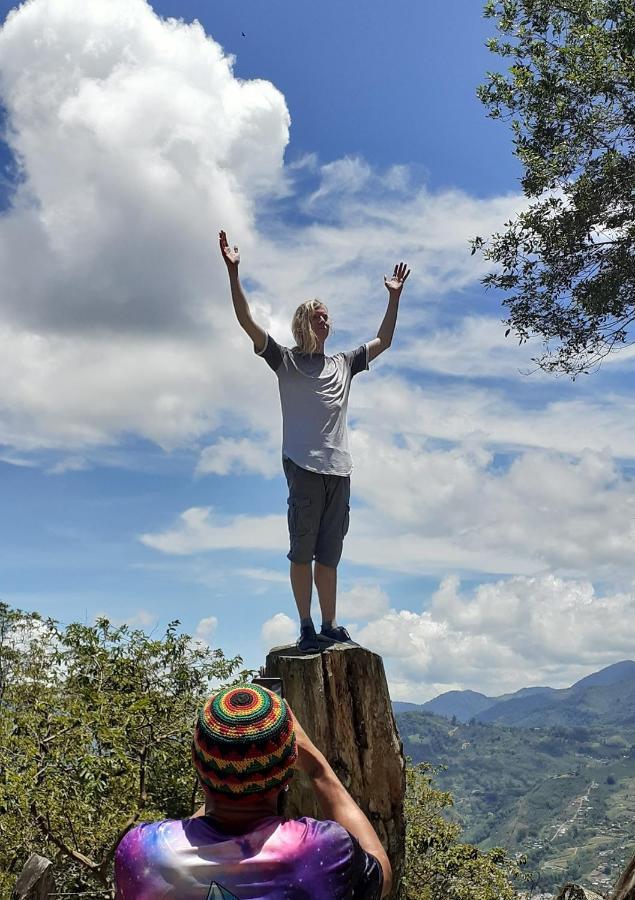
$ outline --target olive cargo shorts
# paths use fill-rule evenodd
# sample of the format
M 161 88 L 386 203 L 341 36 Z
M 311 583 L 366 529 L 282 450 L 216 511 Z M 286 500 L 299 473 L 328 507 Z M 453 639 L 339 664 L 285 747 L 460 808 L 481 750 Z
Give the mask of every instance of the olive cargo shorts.
M 324 475 L 301 468 L 288 458 L 283 457 L 283 466 L 289 489 L 288 508 L 288 520 L 290 543 L 289 560 L 296 563 L 309 563 L 314 559 L 321 564 L 336 568 L 342 555 L 343 541 L 349 527 L 350 476 Z

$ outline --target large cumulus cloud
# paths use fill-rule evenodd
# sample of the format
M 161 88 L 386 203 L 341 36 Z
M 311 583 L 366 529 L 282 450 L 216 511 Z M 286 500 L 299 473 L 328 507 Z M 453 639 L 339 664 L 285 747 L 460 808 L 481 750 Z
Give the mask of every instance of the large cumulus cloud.
M 209 263 L 218 217 L 248 237 L 252 227 L 254 198 L 259 191 L 272 191 L 280 183 L 283 153 L 288 139 L 289 117 L 283 96 L 269 82 L 241 82 L 232 73 L 232 60 L 198 25 L 160 19 L 144 0 L 87 0 L 33 0 L 11 13 L 0 35 L 0 88 L 10 124 L 8 139 L 21 164 L 23 179 L 14 198 L 14 210 L 2 220 L 2 289 L 5 312 L 15 323 L 67 332 L 85 327 L 151 331 L 191 328 L 206 317 L 210 294 L 217 286 L 218 270 Z
M 233 75 L 232 59 L 199 25 L 160 19 L 144 0 L 86 0 L 31 0 L 10 13 L 0 33 L 0 91 L 7 116 L 6 138 L 21 171 L 9 208 L 0 219 L 0 359 L 0 441 L 18 447 L 75 447 L 112 441 L 126 431 L 169 445 L 186 441 L 213 427 L 230 384 L 240 384 L 243 367 L 233 350 L 235 334 L 222 265 L 217 264 L 216 234 L 220 223 L 239 234 L 247 249 L 254 240 L 254 206 L 261 194 L 275 195 L 284 185 L 283 156 L 289 133 L 289 114 L 281 92 L 265 81 L 242 82 Z

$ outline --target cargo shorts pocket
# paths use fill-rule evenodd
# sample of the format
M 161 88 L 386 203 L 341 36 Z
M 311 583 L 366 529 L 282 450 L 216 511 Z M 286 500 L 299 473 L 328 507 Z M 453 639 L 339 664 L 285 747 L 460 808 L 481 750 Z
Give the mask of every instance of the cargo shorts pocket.
M 301 537 L 311 532 L 311 497 L 290 497 L 288 500 L 288 525 L 290 537 Z
M 348 532 L 350 523 L 350 507 L 351 506 L 347 505 L 345 511 L 343 522 L 342 531 L 342 537 L 346 536 Z

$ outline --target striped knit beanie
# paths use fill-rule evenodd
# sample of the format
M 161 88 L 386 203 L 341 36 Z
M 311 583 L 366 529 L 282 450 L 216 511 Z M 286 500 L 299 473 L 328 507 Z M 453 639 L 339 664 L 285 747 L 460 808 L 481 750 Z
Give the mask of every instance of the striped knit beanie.
M 297 749 L 292 717 L 287 703 L 273 692 L 255 684 L 242 684 L 225 689 L 210 697 L 199 712 L 194 734 L 192 753 L 194 764 L 203 785 L 213 792 L 238 797 L 261 793 L 284 786 L 291 778 L 297 755 Z

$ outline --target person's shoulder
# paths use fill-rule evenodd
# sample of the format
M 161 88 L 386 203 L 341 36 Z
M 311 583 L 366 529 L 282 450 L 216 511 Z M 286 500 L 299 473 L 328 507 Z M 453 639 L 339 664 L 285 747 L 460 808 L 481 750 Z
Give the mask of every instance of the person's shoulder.
M 369 365 L 368 343 L 365 343 L 352 350 L 346 351 L 343 355 L 346 362 L 350 368 L 352 377 L 360 372 L 368 369 Z
M 278 341 L 269 334 L 268 336 L 270 341 L 271 341 L 282 351 L 287 353 L 291 353 L 296 348 L 288 346 Z
M 273 371 L 277 371 L 284 364 L 290 352 L 288 348 L 280 344 L 267 332 L 265 335 L 265 343 L 263 348 L 259 351 L 254 345 L 254 351 L 256 355 L 264 359 Z
M 160 834 L 167 834 L 183 830 L 183 820 L 160 820 L 152 822 L 143 822 L 138 824 L 127 832 L 118 844 L 117 851 L 118 856 L 125 855 L 128 851 L 137 847 L 141 844 L 145 845 L 154 840 Z
M 325 355 L 325 362 L 334 365 L 338 370 L 343 371 L 350 365 L 352 355 L 350 351 L 340 351 L 330 355 Z
M 320 859 L 325 871 L 338 872 L 344 877 L 348 886 L 347 896 L 376 900 L 381 896 L 383 881 L 382 869 L 377 859 L 363 849 L 356 838 L 342 826 L 331 820 L 320 821 L 310 818 L 301 818 L 285 823 L 291 829 L 287 836 L 296 847 L 299 858 L 310 857 Z
M 296 819 L 288 820 L 283 824 L 283 828 L 287 828 L 288 832 L 301 836 L 307 841 L 319 844 L 328 844 L 334 846 L 341 846 L 351 843 L 350 834 L 344 827 L 331 820 L 318 820 L 308 817 L 303 817 Z

